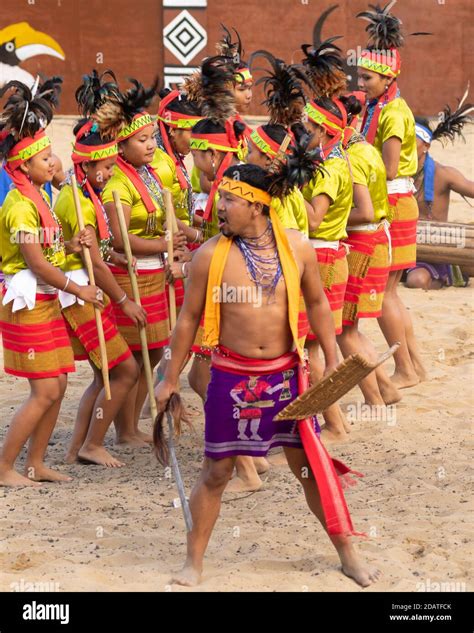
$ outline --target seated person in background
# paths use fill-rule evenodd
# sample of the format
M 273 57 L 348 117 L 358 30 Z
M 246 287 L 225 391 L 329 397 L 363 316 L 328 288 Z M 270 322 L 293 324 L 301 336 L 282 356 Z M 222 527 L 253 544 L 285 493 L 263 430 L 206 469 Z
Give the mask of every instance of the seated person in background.
M 453 167 L 443 165 L 432 158 L 429 153 L 432 141 L 450 139 L 453 143 L 457 134 L 462 137 L 462 128 L 469 119 L 468 114 L 474 111 L 474 105 L 464 102 L 467 96 L 467 90 L 455 113 L 447 106 L 445 107 L 441 121 L 433 131 L 427 119 L 416 118 L 416 127 L 418 162 L 418 171 L 415 177 L 416 197 L 419 208 L 419 218 L 425 220 L 433 220 L 437 222 L 448 222 L 448 215 L 451 190 L 465 197 L 474 198 L 474 182 L 467 179 L 460 171 Z M 416 267 L 407 269 L 406 286 L 410 288 L 438 289 L 444 286 L 466 286 L 469 278 L 456 265 L 429 263 L 418 261 Z

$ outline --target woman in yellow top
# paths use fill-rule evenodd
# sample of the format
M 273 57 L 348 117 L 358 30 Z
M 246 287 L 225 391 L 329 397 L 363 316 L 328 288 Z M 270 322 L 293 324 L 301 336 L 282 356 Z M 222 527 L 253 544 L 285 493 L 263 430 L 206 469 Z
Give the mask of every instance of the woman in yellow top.
M 121 200 L 133 255 L 137 258 L 137 273 L 141 301 L 147 315 L 146 331 L 151 365 L 156 366 L 162 355 L 162 350 L 169 340 L 168 306 L 165 291 L 165 279 L 162 253 L 166 252 L 167 246 L 163 225 L 165 218 L 165 212 L 161 186 L 154 171 L 150 166 L 156 149 L 155 130 L 150 114 L 144 110 L 155 96 L 155 86 L 147 90 L 134 79 L 134 87 L 122 94 L 120 98 L 106 101 L 96 113 L 99 125 L 108 120 L 116 120 L 120 130 L 117 136 L 119 154 L 113 175 L 104 187 L 102 197 L 113 237 L 113 247 L 120 252 L 124 249 L 113 194 L 116 190 Z M 130 400 L 134 405 L 124 408 L 116 417 L 117 435 L 132 446 L 151 441 L 151 437 L 138 430 L 138 421 L 147 391 L 141 351 L 139 332 L 134 321 L 124 314 L 120 306 L 114 303 L 114 312 L 119 331 L 127 342 L 141 369 L 140 378 L 135 388 L 130 394 Z M 130 281 L 126 270 L 111 264 L 111 270 L 117 283 L 128 296 L 132 295 Z M 186 239 L 181 231 L 174 235 L 174 247 L 178 249 L 185 244 Z
M 84 236 L 74 238 L 69 245 L 65 245 L 60 225 L 41 187 L 52 180 L 54 172 L 50 141 L 42 129 L 51 122 L 59 91 L 59 84 L 51 80 L 38 87 L 34 96 L 27 86 L 14 82 L 6 85 L 5 90 L 16 88 L 8 100 L 1 121 L 5 125 L 0 144 L 0 159 L 6 158 L 6 169 L 15 186 L 8 194 L 2 206 L 0 216 L 0 249 L 2 253 L 5 284 L 0 311 L 0 320 L 6 373 L 28 379 L 31 391 L 28 398 L 14 415 L 5 438 L 0 456 L 0 484 L 10 486 L 37 485 L 38 481 L 68 481 L 70 478 L 47 467 L 43 461 L 50 436 L 56 423 L 61 403 L 67 384 L 67 374 L 74 371 L 73 355 L 57 296 L 58 289 L 69 291 L 82 300 L 102 307 L 99 289 L 94 286 L 80 286 L 68 279 L 60 269 L 65 261 L 66 251 L 80 250 Z M 30 439 L 25 466 L 25 477 L 14 470 L 15 461 L 28 438 Z
M 366 142 L 364 137 L 355 131 L 355 127 L 347 127 L 344 134 L 344 146 L 350 163 L 353 185 L 353 206 L 348 219 L 347 230 L 349 236 L 343 242 L 349 247 L 348 260 L 349 275 L 344 298 L 343 315 L 343 331 L 338 337 L 338 343 L 344 357 L 360 352 L 364 353 L 370 358 L 376 358 L 376 353 L 371 342 L 358 329 L 359 318 L 376 318 L 381 315 L 382 303 L 389 272 L 389 262 L 388 205 L 385 168 L 382 158 L 375 148 Z M 400 395 L 388 377 L 384 369 L 381 367 L 359 383 L 367 405 L 380 405 L 391 404 L 401 399 Z M 341 96 L 340 100 L 348 111 L 348 125 L 353 124 L 362 108 L 360 102 L 353 96 Z
M 93 380 L 84 393 L 79 404 L 72 439 L 66 458 L 67 462 L 72 463 L 78 459 L 110 467 L 116 467 L 124 465 L 109 453 L 103 445 L 105 434 L 139 377 L 139 370 L 126 341 L 117 329 L 112 306 L 107 296 L 122 310 L 123 314 L 139 325 L 146 325 L 146 315 L 142 307 L 133 302 L 119 285 L 104 260 L 125 268 L 126 262 L 124 256 L 117 253 L 111 248 L 112 237 L 101 199 L 101 191 L 112 175 L 118 152 L 116 140 L 110 138 L 107 129 L 100 129 L 93 119 L 95 108 L 88 107 L 89 102 L 100 104 L 111 84 L 103 82 L 103 77 L 94 72 L 75 93 L 80 112 L 86 117 L 79 122 L 74 131 L 76 137 L 72 157 L 84 223 L 92 244 L 90 251 L 96 283 L 107 294 L 104 301 L 105 309 L 101 312 L 110 378 L 111 399 L 106 401 L 101 370 L 101 358 L 94 311 L 90 304 L 81 304 L 70 293 L 60 293 L 59 297 L 73 347 L 75 360 L 88 360 L 93 372 Z M 60 193 L 55 205 L 55 211 L 62 225 L 66 240 L 78 231 L 78 222 L 72 188 L 68 178 Z M 74 254 L 67 257 L 64 269 L 68 277 L 80 285 L 87 284 L 89 280 L 83 256 Z M 101 410 L 101 417 L 95 414 Z
M 280 148 L 281 144 L 285 138 L 287 133 L 286 129 L 281 125 L 274 125 L 266 124 L 255 129 L 250 135 L 247 160 L 248 163 L 258 165 L 267 171 L 274 162 Z M 308 216 L 305 200 L 303 195 L 298 187 L 294 187 L 290 193 L 281 200 L 275 197 L 272 201 L 272 206 L 277 213 L 284 227 L 288 229 L 297 229 L 307 237 L 309 233 Z
M 184 159 L 190 152 L 190 140 L 192 127 L 201 119 L 197 105 L 184 94 L 177 90 L 165 90 L 160 93 L 161 99 L 158 111 L 159 129 L 156 135 L 157 147 L 151 166 L 157 174 L 162 184 L 172 192 L 175 212 L 178 225 L 185 235 L 189 246 L 198 247 L 201 241 L 201 231 L 194 227 L 194 194 L 190 176 L 185 165 Z M 174 282 L 176 307 L 179 310 L 184 300 L 184 287 L 183 280 L 179 279 Z
M 358 86 L 367 96 L 367 106 L 361 129 L 368 142 L 374 145 L 382 157 L 386 168 L 388 193 L 390 208 L 389 216 L 392 251 L 390 271 L 379 324 L 389 345 L 400 341 L 400 347 L 394 355 L 396 367 L 392 379 L 398 388 L 412 386 L 425 378 L 425 372 L 415 340 L 409 313 L 397 293 L 403 270 L 416 265 L 416 228 L 418 216 L 418 206 L 415 198 L 413 178 L 417 171 L 417 151 L 414 116 L 405 101 L 401 98 L 397 83 L 401 68 L 401 63 L 398 49 L 403 42 L 400 20 L 388 12 L 391 5 L 382 10 L 378 8 L 360 15 L 370 21 L 367 28 L 370 38 L 369 45 L 358 60 Z
M 303 194 L 309 205 L 309 236 L 315 251 L 324 288 L 334 319 L 336 334 L 340 334 L 342 330 L 342 311 L 346 286 L 348 279 L 348 267 L 345 247 L 341 241 L 347 237 L 346 227 L 353 200 L 352 184 L 348 161 L 341 144 L 343 132 L 347 121 L 347 113 L 341 102 L 336 99 L 322 97 L 308 102 L 305 107 L 306 120 L 305 125 L 312 138 L 310 148 L 321 146 L 323 158 L 323 173 L 317 172 L 313 178 L 303 189 Z M 346 426 L 338 405 L 333 405 L 324 414 L 326 425 L 326 432 L 337 438 L 343 438 L 346 433 Z M 319 356 L 319 345 L 314 334 L 309 332 L 306 343 L 309 354 L 312 382 L 318 381 L 322 374 L 322 367 Z

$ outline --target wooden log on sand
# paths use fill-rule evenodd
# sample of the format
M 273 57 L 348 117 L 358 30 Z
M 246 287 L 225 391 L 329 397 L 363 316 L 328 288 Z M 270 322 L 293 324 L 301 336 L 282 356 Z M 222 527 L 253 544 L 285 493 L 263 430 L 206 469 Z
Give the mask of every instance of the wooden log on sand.
M 469 277 L 474 277 L 474 224 L 447 223 L 423 220 L 419 220 L 417 226 L 417 260 L 429 263 L 448 264 L 458 265 Z

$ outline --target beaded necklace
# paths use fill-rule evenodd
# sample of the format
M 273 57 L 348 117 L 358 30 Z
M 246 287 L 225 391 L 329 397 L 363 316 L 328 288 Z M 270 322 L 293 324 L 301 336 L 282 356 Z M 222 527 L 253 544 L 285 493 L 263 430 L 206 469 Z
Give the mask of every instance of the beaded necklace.
M 235 238 L 235 242 L 243 256 L 246 264 L 248 275 L 255 285 L 268 295 L 268 304 L 270 300 L 275 295 L 276 287 L 282 274 L 282 270 L 272 226 L 270 219 L 266 228 L 260 236 L 247 238 L 239 236 Z M 274 254 L 265 257 L 258 252 L 268 250 L 273 248 Z
M 148 165 L 144 165 L 136 170 L 140 178 L 146 187 L 150 196 L 157 205 L 162 209 L 164 209 L 164 202 L 162 192 L 156 179 L 153 174 L 151 169 Z M 156 209 L 155 212 L 148 213 L 148 216 L 146 226 L 146 234 L 151 235 L 155 235 L 157 224 Z

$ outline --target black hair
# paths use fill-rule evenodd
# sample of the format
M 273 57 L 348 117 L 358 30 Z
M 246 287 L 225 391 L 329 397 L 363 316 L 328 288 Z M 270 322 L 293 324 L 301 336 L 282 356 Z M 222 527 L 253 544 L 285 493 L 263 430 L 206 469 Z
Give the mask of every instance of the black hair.
M 206 119 L 202 119 L 196 123 L 196 125 L 192 128 L 192 132 L 198 134 L 221 134 L 226 132 L 225 126 L 220 123 L 216 123 L 213 119 L 207 118 Z M 237 139 L 241 138 L 246 129 L 245 125 L 241 121 L 235 120 L 233 123 L 233 128 Z
M 426 128 L 431 131 L 431 130 L 428 119 L 426 118 L 420 117 L 416 116 L 418 117 L 415 117 L 415 122 L 420 125 Z
M 167 109 L 173 112 L 193 116 L 199 116 L 200 112 L 197 104 L 189 100 L 185 94 L 180 94 L 167 104 Z M 159 95 L 160 99 L 164 98 L 172 91 L 168 88 L 160 90 Z
M 273 180 L 269 173 L 259 166 L 251 164 L 240 164 L 228 168 L 223 175 L 234 180 L 243 182 L 262 191 L 270 193 L 270 191 Z M 267 205 L 263 205 L 263 212 L 265 215 L 269 215 L 269 208 Z
M 266 135 L 270 137 L 272 140 L 281 145 L 287 133 L 287 131 L 285 127 L 281 125 L 277 124 L 265 124 L 261 126 Z
M 347 95 L 338 97 L 339 100 L 343 105 L 347 113 L 347 119 L 348 125 L 352 121 L 354 117 L 358 115 L 362 110 L 362 105 L 358 99 L 353 95 Z

